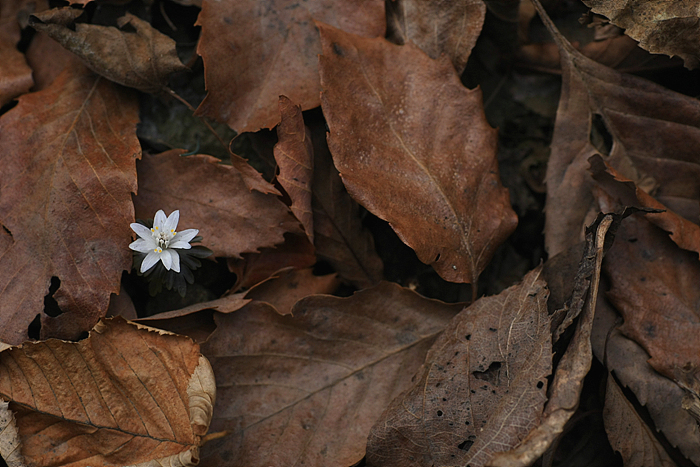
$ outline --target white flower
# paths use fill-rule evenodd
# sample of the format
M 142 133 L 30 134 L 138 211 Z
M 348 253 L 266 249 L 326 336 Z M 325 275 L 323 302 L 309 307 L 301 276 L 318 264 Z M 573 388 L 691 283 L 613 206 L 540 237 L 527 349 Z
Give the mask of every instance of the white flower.
M 179 219 L 179 210 L 175 210 L 166 218 L 162 209 L 155 214 L 153 228 L 149 229 L 144 225 L 137 223 L 131 223 L 130 227 L 140 238 L 128 245 L 133 250 L 147 254 L 141 265 L 140 272 L 143 273 L 151 268 L 160 260 L 166 269 L 180 273 L 180 258 L 178 252 L 173 249 L 191 249 L 189 242 L 199 233 L 198 229 L 188 229 L 181 232 L 175 232 Z

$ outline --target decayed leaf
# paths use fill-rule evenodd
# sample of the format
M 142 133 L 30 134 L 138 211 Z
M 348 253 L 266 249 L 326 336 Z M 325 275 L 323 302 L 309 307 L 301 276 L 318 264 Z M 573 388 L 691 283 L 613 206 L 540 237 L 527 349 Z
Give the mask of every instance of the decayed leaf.
M 512 287 L 494 297 L 482 298 L 456 316 L 429 351 L 423 366 L 416 376 L 412 387 L 394 400 L 373 428 L 368 441 L 367 459 L 368 465 L 385 467 L 398 466 L 469 465 L 475 467 L 485 465 L 494 453 L 512 448 L 538 423 L 546 397 L 546 377 L 550 374 L 552 362 L 550 324 L 546 304 L 549 293 L 539 267 L 526 275 L 521 284 Z
M 174 40 L 156 30 L 148 23 L 128 13 L 123 17 L 118 19 L 119 28 L 79 23 L 72 26 L 73 22 L 83 11 L 67 7 L 50 10 L 30 17 L 30 25 L 39 31 L 44 32 L 75 54 L 93 71 L 117 83 L 149 93 L 158 93 L 165 89 L 169 75 L 175 72 L 188 70 L 178 59 Z
M 279 103 L 281 121 L 277 128 L 278 142 L 274 148 L 274 155 L 279 168 L 278 180 L 293 202 L 290 208 L 302 225 L 312 244 L 314 240 L 313 217 L 311 206 L 312 195 L 311 188 L 314 158 L 310 132 L 305 126 L 300 106 L 294 105 L 286 96 L 280 96 Z
M 204 60 L 206 83 L 208 94 L 197 110 L 198 114 L 225 122 L 238 133 L 273 127 L 279 122 L 278 97 L 283 94 L 306 110 L 320 105 L 317 57 L 321 50 L 313 20 L 325 22 L 350 32 L 371 37 L 383 36 L 385 31 L 384 1 L 380 0 L 360 0 L 337 2 L 331 0 L 289 1 L 276 0 L 263 4 L 255 0 L 233 0 L 215 1 L 205 0 L 196 24 L 203 27 L 197 52 Z
M 672 467 L 676 465 L 669 456 L 651 431 L 624 395 L 612 376 L 608 374 L 605 402 L 603 414 L 606 431 L 613 449 L 621 453 L 625 467 L 647 467 L 654 466 Z
M 190 339 L 114 318 L 98 323 L 87 339 L 75 343 L 56 340 L 50 340 L 13 347 L 0 353 L 0 399 L 10 403 L 3 414 L 0 410 L 0 426 L 14 416 L 18 434 L 19 452 L 23 463 L 14 465 L 35 467 L 60 465 L 66 467 L 105 466 L 150 465 L 193 466 L 197 464 L 199 445 L 208 428 L 215 400 L 216 389 L 211 365 Z M 0 441 L 0 453 L 7 459 L 13 448 Z
M 31 68 L 34 81 L 33 91 L 38 91 L 46 88 L 56 79 L 67 66 L 78 66 L 82 63 L 76 55 L 66 49 L 45 33 L 37 31 L 34 35 L 26 53 L 26 58 L 27 62 Z
M 407 386 L 413 373 L 437 335 L 461 306 L 425 299 L 410 291 L 389 283 L 383 283 L 376 287 L 359 292 L 352 297 L 310 296 L 297 303 L 291 316 L 281 316 L 265 307 L 251 305 L 233 314 L 217 317 L 218 328 L 202 349 L 212 362 L 218 382 L 217 404 L 212 430 L 230 430 L 230 435 L 220 440 L 207 443 L 202 450 L 202 466 L 286 467 L 291 465 L 330 466 L 353 465 L 364 456 L 367 433 L 388 402 Z
M 373 235 L 363 226 L 359 211 L 359 207 L 347 192 L 334 165 L 326 141 L 325 123 L 321 129 L 318 125 L 313 127 L 312 134 L 314 149 L 314 170 L 316 175 L 313 180 L 312 189 L 313 194 L 312 203 L 314 222 L 316 254 L 322 259 L 327 261 L 338 273 L 340 277 L 360 288 L 366 288 L 377 284 L 383 277 L 383 264 L 375 249 Z
M 591 193 L 593 181 L 588 171 L 588 158 L 603 150 L 591 143 L 591 133 L 608 132 L 613 139 L 609 155 L 604 154 L 606 162 L 626 178 L 634 181 L 642 189 L 648 191 L 656 188 L 655 197 L 672 210 L 690 219 L 696 219 L 700 213 L 700 166 L 697 162 L 697 148 L 700 144 L 700 102 L 640 78 L 615 72 L 581 55 L 556 30 L 542 9 L 541 15 L 554 37 L 561 51 L 563 85 L 552 142 L 546 177 L 547 189 L 545 236 L 545 244 L 550 257 L 582 240 L 583 227 L 597 212 Z
M 510 206 L 508 191 L 500 183 L 496 158 L 496 131 L 487 124 L 479 90 L 470 91 L 463 87 L 447 59 L 434 61 L 412 44 L 398 46 L 381 39 L 368 39 L 346 33 L 320 23 L 323 53 L 320 59 L 323 110 L 330 128 L 328 142 L 335 163 L 350 194 L 371 212 L 390 223 L 401 239 L 414 250 L 421 261 L 432 265 L 443 278 L 450 281 L 474 283 L 496 249 L 515 228 L 518 219 Z
M 42 337 L 76 338 L 80 333 L 90 329 L 107 310 L 110 293 L 118 293 L 122 270 L 129 269 L 132 261 L 128 246 L 131 235 L 129 224 L 134 219 L 131 193 L 136 191 L 135 161 L 141 150 L 136 134 L 138 104 L 130 93 L 95 75 L 82 66 L 65 71 L 48 89 L 21 97 L 18 105 L 0 118 L 0 219 L 3 224 L 0 263 L 0 316 L 4 322 L 0 332 L 0 339 L 14 345 L 27 340 L 27 326 L 43 309 L 43 302 L 53 275 L 60 280 L 60 287 L 54 296 L 64 313 L 56 318 L 42 314 Z
M 626 34 L 638 41 L 640 46 L 652 53 L 662 53 L 671 56 L 680 56 L 685 62 L 685 66 L 690 69 L 697 68 L 700 63 L 700 30 L 697 25 L 700 20 L 697 1 L 673 2 L 662 0 L 583 0 L 585 4 L 591 8 L 593 12 L 606 16 L 612 23 L 624 29 Z
M 486 6 L 483 0 L 464 0 L 445 2 L 439 2 L 428 0 L 395 0 L 387 3 L 387 22 L 388 26 L 387 37 L 397 44 L 404 44 L 411 41 L 432 58 L 437 59 L 444 53 L 450 58 L 454 67 L 459 75 L 463 72 L 471 52 L 481 31 L 486 11 Z
M 158 209 L 162 209 L 168 214 L 176 209 L 180 210 L 180 227 L 185 228 L 197 228 L 205 246 L 213 250 L 215 256 L 239 258 L 242 253 L 257 252 L 260 248 L 269 247 L 284 242 L 284 232 L 299 231 L 296 221 L 289 213 L 289 209 L 276 196 L 256 191 L 250 191 L 245 181 L 248 176 L 233 166 L 222 165 L 218 159 L 206 155 L 180 156 L 183 150 L 173 150 L 157 155 L 148 155 L 138 164 L 139 182 L 138 196 L 133 198 L 137 218 L 152 219 Z

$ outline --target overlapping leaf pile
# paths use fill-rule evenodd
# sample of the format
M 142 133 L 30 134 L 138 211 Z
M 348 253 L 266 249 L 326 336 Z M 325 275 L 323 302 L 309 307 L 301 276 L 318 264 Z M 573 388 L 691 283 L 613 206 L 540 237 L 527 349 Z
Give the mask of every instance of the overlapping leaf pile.
M 0 454 L 9 466 L 381 466 L 514 466 L 571 464 L 562 452 L 589 413 L 598 413 L 605 452 L 617 451 L 624 466 L 700 464 L 700 158 L 700 105 L 696 99 L 589 59 L 606 47 L 602 42 L 573 46 L 554 25 L 539 2 L 455 1 L 392 0 L 257 2 L 248 0 L 156 1 L 152 10 L 86 1 L 55 9 L 34 0 L 12 0 L 0 4 L 0 193 Z M 203 261 L 183 297 L 163 292 L 149 299 L 147 282 L 164 276 L 132 269 L 131 222 L 152 220 L 157 210 L 180 211 L 179 229 L 196 228 L 215 259 Z M 501 92 L 522 93 L 513 63 L 561 71 L 561 85 L 546 172 L 538 181 L 528 148 L 510 146 L 518 119 L 493 110 Z M 662 9 L 658 3 L 616 2 L 584 1 L 651 51 L 681 56 L 689 68 L 697 65 L 697 5 Z M 179 108 L 192 113 L 196 150 L 168 146 L 165 134 L 184 133 L 181 120 L 148 120 L 153 113 Z M 554 44 L 520 47 L 536 10 Z M 619 63 L 631 53 L 631 40 L 614 31 L 618 46 L 597 55 L 605 64 Z M 230 142 L 216 132 L 210 118 L 243 135 Z M 219 157 L 198 150 L 204 137 L 221 143 Z M 487 73 L 505 73 L 500 84 Z M 671 39 L 667 30 L 683 25 Z

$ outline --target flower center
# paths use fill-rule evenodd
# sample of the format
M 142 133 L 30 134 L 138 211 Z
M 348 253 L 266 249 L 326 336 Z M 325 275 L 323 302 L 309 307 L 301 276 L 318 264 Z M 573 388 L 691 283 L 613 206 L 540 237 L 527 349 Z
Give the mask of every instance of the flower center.
M 157 252 L 162 252 L 162 249 L 167 249 L 170 242 L 176 233 L 174 229 L 172 229 L 169 231 L 161 231 L 157 225 L 155 228 L 151 228 L 152 236 L 158 246 Z

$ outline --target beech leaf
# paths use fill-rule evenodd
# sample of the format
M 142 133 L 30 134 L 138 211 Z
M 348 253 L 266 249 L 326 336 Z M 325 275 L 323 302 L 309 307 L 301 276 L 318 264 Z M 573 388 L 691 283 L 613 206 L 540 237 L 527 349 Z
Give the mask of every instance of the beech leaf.
M 117 20 L 120 28 L 78 23 L 72 28 L 73 22 L 83 11 L 67 7 L 50 10 L 31 16 L 29 24 L 37 30 L 44 32 L 79 57 L 93 71 L 117 83 L 149 93 L 156 93 L 164 91 L 171 73 L 188 70 L 179 60 L 175 47 L 175 41 L 155 29 L 148 23 L 129 13 Z M 136 31 L 130 33 L 124 28 L 128 25 Z
M 283 94 L 306 110 L 319 106 L 318 55 L 321 50 L 313 20 L 323 21 L 353 33 L 372 37 L 383 36 L 385 32 L 384 2 L 380 0 L 358 0 L 338 2 L 327 0 L 294 1 L 274 0 L 263 5 L 256 0 L 227 0 L 217 1 L 205 0 L 196 24 L 202 27 L 197 53 L 203 57 L 208 95 L 197 109 L 197 113 L 226 123 L 238 133 L 256 131 L 262 128 L 272 128 L 279 122 L 278 97 Z
M 129 224 L 134 220 L 131 193 L 136 191 L 135 160 L 142 154 L 136 132 L 138 104 L 131 93 L 79 66 L 66 70 L 48 89 L 20 97 L 18 105 L 0 117 L 0 216 L 3 228 L 0 232 L 0 315 L 4 323 L 0 330 L 0 340 L 16 345 L 26 340 L 28 325 L 44 308 L 43 301 L 54 276 L 61 282 L 54 296 L 64 314 L 54 318 L 42 313 L 42 337 L 76 338 L 81 332 L 88 331 L 107 310 L 110 294 L 119 292 L 122 271 L 130 268 L 132 260 L 128 246 L 131 235 Z
M 446 281 L 474 283 L 496 249 L 515 229 L 517 217 L 511 208 L 508 191 L 500 184 L 496 154 L 496 130 L 490 127 L 485 118 L 480 91 L 465 89 L 447 59 L 432 60 L 414 45 L 396 46 L 381 38 L 367 39 L 318 23 L 321 31 L 323 54 L 320 58 L 323 110 L 330 129 L 328 142 L 335 163 L 350 194 L 371 212 L 389 223 L 403 241 L 414 250 L 421 261 L 432 266 Z
M 539 267 L 526 275 L 522 283 L 511 287 L 497 296 L 480 299 L 457 315 L 430 349 L 423 365 L 414 379 L 412 387 L 395 399 L 374 426 L 368 440 L 367 465 L 384 467 L 454 465 L 478 467 L 485 465 L 494 453 L 512 448 L 537 425 L 546 399 L 547 379 L 552 367 L 550 324 L 546 304 L 549 293 Z
M 461 307 L 423 298 L 411 291 L 388 282 L 346 298 L 319 295 L 304 298 L 295 305 L 292 316 L 281 316 L 262 304 L 253 303 L 233 314 L 216 316 L 218 328 L 203 347 L 203 352 L 212 361 L 218 384 L 217 404 L 211 429 L 231 431 L 228 437 L 207 443 L 202 452 L 202 466 L 285 467 L 292 465 L 329 466 L 352 465 L 364 457 L 367 433 L 388 402 L 410 384 L 410 379 L 429 347 L 448 321 Z
M 16 426 L 16 439 L 0 441 L 0 453 L 8 460 L 17 459 L 23 462 L 15 466 L 123 466 L 147 463 L 154 465 L 193 466 L 197 464 L 199 446 L 211 420 L 216 391 L 213 373 L 208 361 L 199 353 L 199 347 L 188 338 L 128 322 L 119 317 L 99 322 L 86 339 L 76 343 L 55 340 L 27 343 L 0 352 L 0 399 L 10 404 L 0 404 L 0 426 Z

